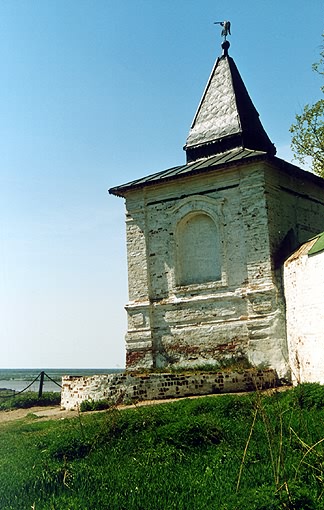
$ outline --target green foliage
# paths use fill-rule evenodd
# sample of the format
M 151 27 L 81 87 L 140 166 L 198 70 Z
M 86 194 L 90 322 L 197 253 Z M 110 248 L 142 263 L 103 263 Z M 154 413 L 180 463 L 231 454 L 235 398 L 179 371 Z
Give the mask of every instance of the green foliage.
M 231 371 L 242 371 L 254 368 L 245 355 L 233 355 L 216 362 L 212 362 L 201 364 L 191 365 L 183 365 L 179 366 L 173 365 L 160 368 L 148 369 L 146 373 L 173 373 L 177 374 L 188 373 L 204 373 L 208 372 Z
M 215 423 L 215 419 L 205 416 L 196 416 L 192 417 L 188 416 L 183 418 L 181 421 L 173 422 L 158 428 L 156 436 L 159 442 L 163 441 L 165 443 L 170 444 L 178 448 L 184 449 L 193 447 L 220 443 L 222 436 L 221 428 Z
M 172 373 L 184 373 L 211 372 L 215 372 L 219 371 L 219 364 L 215 363 L 205 363 L 207 364 L 202 364 L 183 366 L 178 366 L 180 367 L 174 366 L 166 367 L 163 371 L 168 371 Z
M 110 400 L 104 399 L 98 401 L 92 400 L 86 400 L 80 403 L 80 410 L 81 412 L 92 411 L 97 411 L 107 409 L 109 409 L 113 404 Z
M 38 399 L 38 393 L 34 392 L 25 392 L 15 396 L 8 398 L 0 398 L 0 410 L 8 410 L 13 409 L 24 408 L 24 409 L 36 406 L 52 406 L 59 405 L 61 400 L 61 395 L 57 392 L 44 392 L 42 397 Z
M 233 356 L 220 360 L 219 370 L 234 371 L 243 371 L 249 369 L 254 368 L 247 358 L 243 355 L 238 355 L 240 356 Z
M 253 368 L 251 364 L 245 356 L 241 355 L 239 356 L 232 356 L 223 359 L 216 363 L 210 363 L 195 365 L 190 365 L 186 367 L 170 367 L 169 371 L 177 373 L 178 372 L 217 372 L 222 371 L 239 370 L 237 371 Z
M 324 387 L 316 383 L 304 383 L 304 384 L 297 386 L 294 391 L 294 395 L 300 408 L 309 410 L 314 408 L 319 409 L 324 409 Z
M 0 388 L 0 399 L 11 397 L 13 397 L 15 394 L 15 390 L 12 389 Z
M 300 163 L 305 163 L 307 157 L 312 158 L 312 168 L 315 173 L 324 177 L 324 99 L 320 99 L 312 105 L 306 104 L 301 114 L 296 114 L 296 122 L 290 127 L 290 131 L 293 135 L 291 145 L 294 155 Z
M 203 509 L 234 510 L 245 508 L 249 510 L 303 510 L 324 509 L 323 484 L 324 477 L 323 400 L 323 388 L 318 385 L 303 385 L 292 390 L 271 394 L 229 395 L 182 400 L 172 403 L 121 410 L 112 407 L 104 413 L 79 414 L 75 419 L 42 422 L 29 419 L 0 425 L 0 508 L 11 510 L 34 508 L 38 510 L 136 510 Z
M 220 418 L 225 419 L 238 420 L 251 419 L 255 405 L 254 399 L 253 395 L 244 397 L 237 395 L 226 394 L 220 399 L 215 399 L 217 407 L 215 411 Z M 207 404 L 208 406 L 208 400 L 205 405 L 203 400 L 200 404 L 201 405 L 197 404 L 198 409 Z
M 53 445 L 48 449 L 48 453 L 49 453 L 52 459 L 70 461 L 75 459 L 79 459 L 83 458 L 87 456 L 91 449 L 91 444 L 82 437 L 67 437 L 65 440 L 65 438 L 59 443 Z
M 297 114 L 295 118 L 296 122 L 289 128 L 292 135 L 291 147 L 295 157 L 299 162 L 304 163 L 307 157 L 310 157 L 312 161 L 312 168 L 314 172 L 324 177 L 324 99 L 320 99 L 313 104 L 305 104 L 302 114 Z M 318 63 L 313 64 L 313 70 L 324 77 L 324 49 L 320 53 L 320 59 Z M 321 86 L 321 92 L 324 93 L 324 86 Z

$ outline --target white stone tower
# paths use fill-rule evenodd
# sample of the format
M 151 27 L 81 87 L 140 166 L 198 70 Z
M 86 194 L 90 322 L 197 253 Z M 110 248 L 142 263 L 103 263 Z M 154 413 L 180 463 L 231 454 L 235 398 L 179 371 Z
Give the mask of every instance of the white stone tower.
M 289 368 L 286 335 L 285 308 L 281 271 L 283 260 L 296 246 L 324 228 L 323 180 L 275 157 L 276 151 L 260 122 L 259 117 L 233 60 L 228 54 L 229 44 L 227 40 L 222 45 L 223 55 L 217 59 L 190 129 L 185 148 L 188 163 L 112 188 L 108 192 L 126 199 L 126 214 L 129 296 L 127 307 L 128 329 L 126 340 L 128 370 L 159 367 L 216 364 L 225 360 L 247 359 L 252 365 L 276 369 L 279 377 L 289 377 Z

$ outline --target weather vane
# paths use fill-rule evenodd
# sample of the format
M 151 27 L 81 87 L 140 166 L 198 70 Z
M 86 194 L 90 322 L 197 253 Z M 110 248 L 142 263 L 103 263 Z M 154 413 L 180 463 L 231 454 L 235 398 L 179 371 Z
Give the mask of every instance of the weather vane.
M 227 35 L 231 35 L 230 29 L 231 25 L 230 21 L 224 21 L 222 22 L 214 22 L 214 24 L 218 24 L 222 26 L 223 27 L 221 32 L 221 36 L 224 37 L 224 41 L 226 41 L 226 39 Z

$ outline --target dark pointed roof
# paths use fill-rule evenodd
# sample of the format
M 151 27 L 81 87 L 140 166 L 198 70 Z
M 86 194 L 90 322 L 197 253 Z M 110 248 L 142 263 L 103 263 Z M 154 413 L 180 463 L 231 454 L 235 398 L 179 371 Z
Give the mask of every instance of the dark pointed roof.
M 171 168 L 143 178 L 109 189 L 109 193 L 119 196 L 124 196 L 128 191 L 162 183 L 199 173 L 226 168 L 248 162 L 272 159 L 276 152 L 275 146 L 271 142 L 260 121 L 258 113 L 253 104 L 232 58 L 228 56 L 229 41 L 224 41 L 222 45 L 224 54 L 217 59 L 195 116 L 184 148 L 187 155 L 187 164 Z
M 258 113 L 253 104 L 233 59 L 228 54 L 229 42 L 225 41 L 222 46 L 224 51 L 223 55 L 217 59 L 208 82 L 192 124 L 185 147 L 188 163 L 204 157 L 208 157 L 236 148 L 244 148 L 263 151 L 274 156 L 276 150 L 265 131 L 260 121 Z

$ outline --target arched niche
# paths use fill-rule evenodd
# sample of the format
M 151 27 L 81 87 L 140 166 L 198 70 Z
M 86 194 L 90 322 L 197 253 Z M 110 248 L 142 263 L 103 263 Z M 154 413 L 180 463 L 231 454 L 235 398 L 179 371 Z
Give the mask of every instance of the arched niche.
M 200 211 L 187 214 L 177 225 L 176 234 L 177 256 L 176 269 L 177 285 L 199 284 L 221 280 L 221 255 L 219 233 L 216 225 L 214 221 L 209 215 Z
M 180 287 L 190 285 L 226 285 L 226 278 L 224 248 L 223 209 L 224 199 L 220 197 L 214 198 L 198 195 L 193 195 L 182 200 L 168 212 L 173 216 L 174 224 L 175 254 L 175 286 Z

